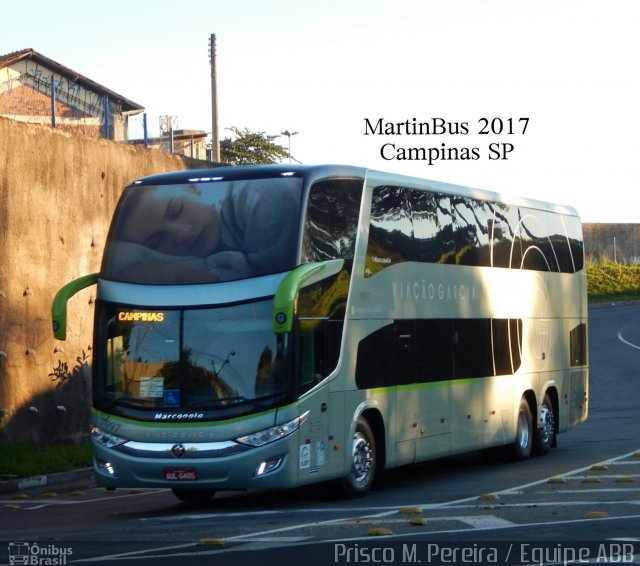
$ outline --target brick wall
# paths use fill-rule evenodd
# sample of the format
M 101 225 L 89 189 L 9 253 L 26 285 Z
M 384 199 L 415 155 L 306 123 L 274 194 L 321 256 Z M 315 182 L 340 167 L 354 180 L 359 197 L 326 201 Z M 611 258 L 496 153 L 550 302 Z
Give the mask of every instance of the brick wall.
M 0 94 L 0 115 L 30 123 L 46 125 L 51 125 L 51 98 L 46 94 L 24 85 Z M 55 107 L 56 117 L 56 128 L 63 131 L 95 137 L 102 137 L 103 129 L 98 119 L 71 107 L 60 101 L 56 101 Z

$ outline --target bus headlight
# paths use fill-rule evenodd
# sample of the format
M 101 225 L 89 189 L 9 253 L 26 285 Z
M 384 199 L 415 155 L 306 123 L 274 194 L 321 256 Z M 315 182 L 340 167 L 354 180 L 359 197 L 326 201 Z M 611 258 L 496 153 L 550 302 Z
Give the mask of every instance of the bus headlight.
M 237 438 L 236 442 L 254 447 L 258 447 L 290 435 L 297 430 L 308 419 L 309 410 L 302 415 L 288 422 L 261 431 Z
M 127 440 L 119 437 L 115 435 L 104 432 L 100 428 L 96 427 L 91 427 L 91 433 L 92 439 L 99 444 L 107 448 L 111 448 L 125 443 Z

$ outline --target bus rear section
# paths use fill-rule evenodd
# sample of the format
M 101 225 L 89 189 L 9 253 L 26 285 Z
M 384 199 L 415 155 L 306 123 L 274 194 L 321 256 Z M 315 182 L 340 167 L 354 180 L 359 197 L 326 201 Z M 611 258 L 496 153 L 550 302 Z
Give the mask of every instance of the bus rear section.
M 585 421 L 588 414 L 588 364 L 586 272 L 580 219 L 572 208 L 521 198 L 506 199 L 495 193 L 370 171 L 367 179 L 359 241 L 350 296 L 348 336 L 352 344 L 352 369 L 357 389 L 368 392 L 364 410 L 381 415 L 386 435 L 384 465 L 391 467 L 469 451 L 503 448 L 518 460 L 545 453 L 556 444 L 556 436 Z

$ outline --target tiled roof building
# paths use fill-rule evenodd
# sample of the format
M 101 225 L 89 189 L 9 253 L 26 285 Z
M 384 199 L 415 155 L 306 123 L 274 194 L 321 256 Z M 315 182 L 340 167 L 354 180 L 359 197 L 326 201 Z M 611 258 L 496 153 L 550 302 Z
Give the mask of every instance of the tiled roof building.
M 145 111 L 142 106 L 31 49 L 24 49 L 0 57 L 0 115 L 15 120 L 52 125 L 61 130 L 119 141 L 128 141 L 128 117 Z

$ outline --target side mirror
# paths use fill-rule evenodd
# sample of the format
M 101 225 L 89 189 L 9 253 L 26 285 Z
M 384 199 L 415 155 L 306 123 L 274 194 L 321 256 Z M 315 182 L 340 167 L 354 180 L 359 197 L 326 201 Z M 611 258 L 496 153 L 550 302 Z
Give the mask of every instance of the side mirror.
M 67 314 L 67 303 L 69 299 L 83 289 L 96 283 L 98 278 L 98 273 L 94 273 L 76 279 L 68 283 L 58 291 L 54 299 L 52 307 L 52 321 L 54 337 L 59 340 L 66 340 Z
M 297 295 L 300 289 L 305 285 L 335 274 L 339 272 L 344 264 L 344 260 L 339 259 L 316 263 L 305 264 L 299 266 L 285 276 L 278 287 L 274 298 L 272 326 L 275 334 L 282 334 L 291 332 Z

